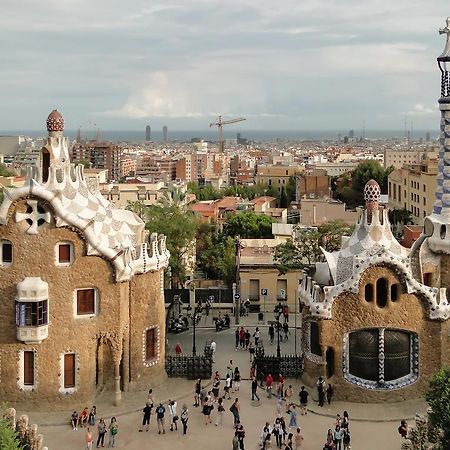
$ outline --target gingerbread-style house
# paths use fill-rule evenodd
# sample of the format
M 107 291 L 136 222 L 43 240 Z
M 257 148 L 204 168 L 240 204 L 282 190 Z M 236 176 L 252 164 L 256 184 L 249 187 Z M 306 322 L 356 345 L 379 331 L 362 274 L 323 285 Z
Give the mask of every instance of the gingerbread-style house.
M 93 397 L 98 389 L 107 389 L 114 393 L 115 404 L 121 403 L 121 391 L 143 389 L 164 379 L 165 314 L 163 292 L 163 269 L 167 267 L 169 255 L 166 249 L 164 236 L 147 235 L 143 221 L 130 211 L 114 208 L 100 194 L 89 189 L 83 176 L 83 167 L 70 164 L 67 138 L 63 137 L 64 121 L 60 113 L 54 110 L 47 119 L 48 137 L 35 167 L 30 167 L 24 187 L 5 190 L 0 209 L 0 392 L 0 398 L 12 404 L 67 409 L 69 405 L 83 405 Z
M 441 145 L 436 197 L 433 213 L 425 219 L 423 235 L 416 241 L 412 249 L 403 248 L 392 235 L 386 208 L 379 204 L 380 188 L 374 180 L 369 181 L 364 190 L 366 204 L 361 213 L 352 236 L 344 242 L 340 250 L 332 253 L 324 252 L 326 262 L 316 264 L 314 275 L 303 277 L 299 289 L 299 298 L 303 305 L 303 339 L 305 354 L 305 377 L 312 382 L 319 376 L 325 377 L 334 385 L 337 398 L 364 402 L 395 401 L 422 396 L 428 385 L 429 378 L 444 365 L 450 365 L 450 117 L 450 19 L 444 32 L 448 34 L 446 47 L 438 62 L 442 74 L 439 104 L 441 112 Z

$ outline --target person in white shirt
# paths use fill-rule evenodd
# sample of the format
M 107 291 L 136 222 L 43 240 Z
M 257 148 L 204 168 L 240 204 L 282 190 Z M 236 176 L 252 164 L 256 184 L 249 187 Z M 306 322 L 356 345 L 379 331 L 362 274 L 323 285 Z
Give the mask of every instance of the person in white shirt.
M 212 358 L 214 364 L 215 361 L 214 360 L 216 349 L 216 345 L 217 345 L 215 341 L 213 339 L 210 345 L 210 346 L 212 353 Z
M 177 402 L 173 400 L 169 400 L 168 407 L 170 419 L 170 431 L 173 431 L 173 429 L 177 430 L 177 422 L 178 418 L 176 409 L 177 407 Z
M 230 392 L 231 387 L 232 383 L 232 379 L 231 374 L 229 371 L 227 374 L 226 382 L 225 380 L 224 394 L 224 398 L 227 396 L 228 399 L 231 399 Z

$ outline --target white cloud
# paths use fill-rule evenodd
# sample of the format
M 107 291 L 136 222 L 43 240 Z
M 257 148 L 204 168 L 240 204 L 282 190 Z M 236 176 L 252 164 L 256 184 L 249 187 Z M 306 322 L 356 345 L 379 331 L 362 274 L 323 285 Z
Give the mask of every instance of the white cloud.
M 404 115 L 411 116 L 421 116 L 426 115 L 435 114 L 437 110 L 437 106 L 436 108 L 427 107 L 421 103 L 416 103 L 411 110 L 407 111 Z

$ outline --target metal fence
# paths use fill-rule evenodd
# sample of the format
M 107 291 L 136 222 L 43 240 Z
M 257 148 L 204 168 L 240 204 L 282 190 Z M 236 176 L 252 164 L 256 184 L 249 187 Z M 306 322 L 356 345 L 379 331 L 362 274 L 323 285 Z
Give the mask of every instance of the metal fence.
M 224 287 L 217 287 L 213 288 L 195 288 L 195 303 L 200 303 L 205 304 L 208 299 L 213 303 L 215 307 L 219 307 L 220 304 L 225 304 L 228 306 L 233 303 L 233 294 L 231 289 Z M 165 303 L 170 304 L 177 295 L 183 304 L 189 304 L 190 300 L 190 293 L 189 289 L 164 289 Z
M 179 377 L 186 378 L 191 380 L 200 378 L 203 379 L 210 379 L 212 375 L 212 357 L 202 355 L 198 356 L 188 355 L 168 355 L 166 358 L 166 372 L 169 377 Z
M 281 374 L 285 377 L 298 378 L 302 376 L 304 368 L 304 359 L 303 355 L 284 355 L 279 358 L 277 356 L 269 355 L 256 356 L 255 360 L 257 368 L 257 377 L 261 382 L 270 373 L 276 381 L 278 379 L 278 375 Z

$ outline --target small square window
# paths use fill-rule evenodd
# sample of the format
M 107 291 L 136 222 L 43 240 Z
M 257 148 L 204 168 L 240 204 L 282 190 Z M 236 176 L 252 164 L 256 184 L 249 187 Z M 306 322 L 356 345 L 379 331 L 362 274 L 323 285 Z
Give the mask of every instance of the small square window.
M 70 266 L 73 262 L 73 255 L 74 253 L 73 248 L 73 244 L 69 242 L 61 242 L 56 245 L 55 251 L 56 265 L 61 266 Z
M 96 290 L 93 288 L 89 288 L 85 289 L 78 289 L 76 292 L 76 316 L 85 316 L 89 315 L 91 316 L 96 314 Z
M 5 241 L 1 241 L 1 264 L 4 265 L 9 265 L 12 263 L 13 259 L 13 247 L 11 242 L 9 241 L 3 240 Z

